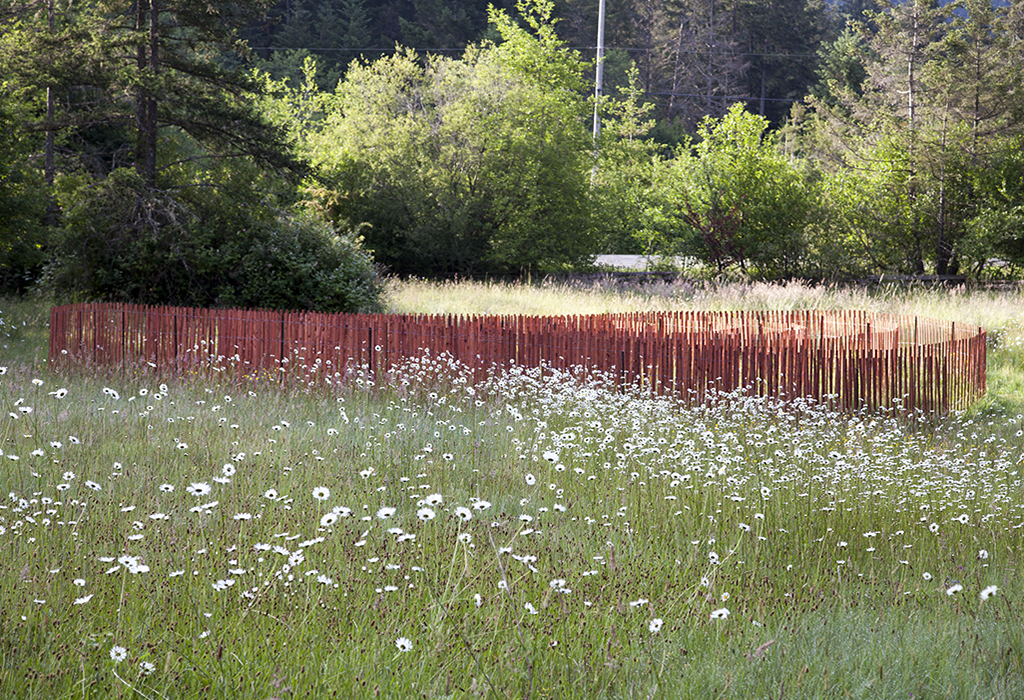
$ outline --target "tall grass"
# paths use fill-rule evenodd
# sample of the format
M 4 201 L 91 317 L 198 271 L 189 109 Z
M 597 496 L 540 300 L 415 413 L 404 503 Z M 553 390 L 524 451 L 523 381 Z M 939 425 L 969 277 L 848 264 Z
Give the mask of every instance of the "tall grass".
M 49 306 L 45 300 L 36 298 L 18 299 L 0 299 L 0 355 L 3 359 L 4 364 L 35 365 L 45 362 L 47 353 L 48 337 Z
M 88 372 L 56 377 L 41 363 L 1 361 L 0 480 L 0 698 L 544 697 L 617 698 L 906 697 L 1011 698 L 1024 696 L 1024 633 L 1019 617 L 1024 455 L 1024 417 L 1006 411 L 1013 397 L 916 433 L 876 416 L 840 416 L 807 402 L 777 404 L 736 393 L 693 408 L 617 388 L 601 379 L 517 367 L 474 386 L 445 358 L 415 358 L 389 376 L 359 375 L 334 392 L 287 392 L 266 381 L 240 385 Z M 1024 356 L 1010 313 L 976 310 L 1005 320 L 999 344 L 1011 386 Z M 1009 297 L 961 305 L 1021 308 Z
M 990 330 L 1011 326 L 1019 333 L 1024 331 L 1024 287 L 1005 290 L 971 290 L 964 287 L 910 287 L 883 286 L 868 288 L 810 285 L 804 282 L 725 284 L 678 282 L 628 283 L 609 278 L 590 283 L 569 283 L 547 282 L 535 285 L 515 283 L 473 282 L 392 281 L 386 286 L 389 309 L 396 313 L 563 315 L 655 310 L 732 310 L 859 309 L 884 313 L 915 315 L 975 324 Z
M 572 315 L 633 311 L 855 309 L 968 323 L 983 327 L 990 337 L 989 360 L 989 395 L 974 406 L 972 412 L 1024 413 L 1024 361 L 1020 358 L 1024 342 L 1024 286 L 1002 290 L 975 290 L 964 287 L 880 286 L 871 288 L 812 285 L 798 281 L 787 283 L 744 283 L 718 284 L 685 282 L 623 283 L 609 278 L 592 283 L 544 283 L 533 285 L 514 283 L 470 282 L 391 281 L 386 291 L 390 310 L 395 313 Z

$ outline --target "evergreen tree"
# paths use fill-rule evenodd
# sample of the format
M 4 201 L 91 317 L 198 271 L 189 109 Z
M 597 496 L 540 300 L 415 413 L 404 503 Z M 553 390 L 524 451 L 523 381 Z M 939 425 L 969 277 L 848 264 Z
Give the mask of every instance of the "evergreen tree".
M 412 17 L 400 19 L 402 34 L 402 44 L 409 47 L 437 53 L 457 54 L 468 44 L 476 40 L 486 25 L 486 5 L 472 0 L 411 0 L 413 8 Z
M 867 76 L 864 64 L 865 45 L 859 32 L 847 26 L 836 39 L 823 45 L 819 50 L 818 81 L 810 90 L 811 95 L 829 104 L 836 104 L 846 100 L 859 98 L 863 93 L 863 84 Z
M 38 196 L 39 188 L 43 185 L 39 172 L 28 165 L 28 156 L 39 146 L 40 134 L 33 135 L 17 127 L 26 118 L 21 112 L 28 107 L 6 83 L 0 81 L 0 294 L 20 293 L 30 285 L 39 272 L 44 259 L 44 232 L 43 228 L 46 201 Z
M 749 95 L 752 109 L 775 124 L 780 124 L 789 111 L 791 104 L 801 100 L 813 83 L 817 66 L 816 53 L 826 30 L 827 18 L 822 0 L 737 0 L 735 11 L 735 26 L 733 38 L 739 45 L 748 65 L 746 72 L 746 91 Z
M 863 38 L 858 44 L 847 34 L 840 38 L 825 65 L 831 69 L 805 123 L 806 147 L 831 174 L 829 178 L 846 183 L 841 198 L 863 203 L 845 207 L 864 221 L 866 256 L 888 271 L 952 274 L 959 272 L 961 252 L 977 261 L 985 238 L 971 222 L 985 209 L 985 221 L 994 222 L 1000 217 L 990 208 L 1003 199 L 986 190 L 996 185 L 987 173 L 995 169 L 1024 127 L 1024 105 L 1020 83 L 1024 68 L 1018 47 L 1021 39 L 1018 4 L 994 6 L 985 0 L 964 0 L 944 6 L 930 0 L 887 4 L 855 25 Z M 860 174 L 857 187 L 844 170 Z M 863 63 L 863 73 L 856 69 L 856 57 Z
M 341 37 L 342 46 L 353 49 L 372 47 L 372 37 L 370 27 L 370 13 L 364 0 L 341 0 L 340 5 L 341 16 L 344 28 L 344 32 Z
M 731 105 L 747 96 L 743 78 L 748 68 L 733 32 L 733 16 L 724 3 L 719 4 L 717 0 L 691 0 L 688 13 L 680 22 L 676 64 L 674 74 L 685 78 L 680 97 L 685 107 L 686 122 L 692 132 L 707 117 L 717 118 L 725 115 Z M 674 96 L 681 88 L 674 79 Z
M 298 169 L 299 164 L 288 156 L 279 132 L 256 113 L 251 97 L 259 87 L 246 70 L 228 60 L 229 55 L 244 56 L 245 46 L 237 41 L 236 29 L 263 10 L 259 0 L 242 3 L 211 3 L 192 0 L 98 0 L 59 7 L 59 21 L 47 24 L 39 17 L 38 6 L 25 5 L 12 8 L 15 20 L 0 42 L 0 65 L 11 82 L 41 99 L 47 88 L 59 96 L 53 118 L 34 127 L 56 130 L 65 144 L 88 143 L 98 137 L 113 141 L 105 148 L 106 171 L 130 161 L 149 187 L 156 183 L 161 129 L 172 128 L 184 132 L 207 150 L 206 156 L 252 156 L 273 168 Z

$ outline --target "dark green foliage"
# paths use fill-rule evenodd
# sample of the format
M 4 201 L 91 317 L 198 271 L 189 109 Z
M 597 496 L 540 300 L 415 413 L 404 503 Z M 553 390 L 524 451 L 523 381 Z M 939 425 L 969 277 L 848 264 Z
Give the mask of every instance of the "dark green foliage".
M 460 0 L 411 0 L 414 11 L 410 19 L 401 18 L 400 23 L 402 30 L 402 43 L 407 46 L 440 53 L 445 48 L 460 48 L 476 40 L 487 24 L 486 5 Z
M 333 89 L 342 77 L 348 64 L 364 53 L 373 56 L 379 54 L 379 48 L 391 46 L 394 42 L 376 43 L 370 35 L 370 19 L 365 0 L 291 0 L 279 25 L 272 28 L 273 38 L 269 40 L 277 50 L 259 52 L 260 58 L 254 65 L 270 74 L 275 79 L 290 78 L 294 82 L 301 80 L 305 56 L 315 56 L 319 67 L 318 84 L 321 89 Z M 265 43 L 269 39 L 256 39 Z
M 241 235 L 237 235 L 223 247 L 223 264 L 226 276 L 217 289 L 217 303 L 222 306 L 313 310 L 327 312 L 366 312 L 382 310 L 381 298 L 382 287 L 370 257 L 353 236 L 337 236 L 330 226 L 310 213 L 278 215 L 274 220 L 257 222 Z
M 100 178 L 119 166 L 133 165 L 151 187 L 164 167 L 158 147 L 168 129 L 183 131 L 206 150 L 205 158 L 251 156 L 273 169 L 296 172 L 303 170 L 284 145 L 282 132 L 269 124 L 253 107 L 259 84 L 240 62 L 247 52 L 236 36 L 236 29 L 262 14 L 263 0 L 227 3 L 192 0 L 91 0 L 79 3 L 55 1 L 52 23 L 43 8 L 14 4 L 0 34 L 0 72 L 38 108 L 24 127 L 37 133 L 50 129 L 56 133 L 56 172 L 87 171 Z M 53 117 L 44 118 L 47 88 L 53 99 Z
M 84 298 L 190 306 L 235 306 L 336 311 L 372 310 L 379 307 L 380 285 L 369 257 L 352 238 L 337 237 L 329 227 L 309 214 L 280 211 L 231 184 L 174 192 L 147 187 L 135 172 L 120 168 L 101 181 L 69 180 L 63 183 L 60 199 L 65 214 L 44 283 L 55 292 Z
M 321 89 L 333 89 L 351 63 L 360 59 L 372 60 L 393 52 L 398 45 L 436 54 L 458 57 L 469 43 L 480 41 L 488 31 L 487 9 L 491 4 L 508 10 L 515 2 L 479 0 L 279 0 L 270 9 L 271 21 L 250 26 L 243 34 L 261 59 L 259 66 L 276 79 L 295 76 L 278 70 L 279 57 L 275 55 L 284 51 L 305 51 L 317 58 Z
M 27 165 L 26 156 L 31 152 L 33 144 L 26 134 L 17 128 L 17 112 L 21 109 L 4 83 L 0 83 L 0 295 L 24 292 L 32 283 L 40 271 L 44 258 L 46 198 L 40 196 L 42 181 L 41 173 Z
M 0 210 L 11 210 L 2 223 L 3 285 L 23 289 L 26 271 L 49 258 L 42 284 L 57 294 L 155 304 L 267 306 L 335 311 L 377 308 L 380 286 L 369 258 L 349 236 L 336 236 L 328 225 L 310 215 L 291 212 L 269 194 L 268 185 L 285 192 L 283 202 L 294 197 L 295 176 L 306 169 L 286 145 L 287 128 L 271 122 L 258 100 L 264 82 L 238 64 L 246 49 L 236 42 L 235 28 L 261 14 L 263 2 L 211 3 L 188 0 L 93 0 L 77 4 L 55 3 L 53 21 L 25 5 L 0 16 L 9 32 L 0 37 L 0 69 L 5 69 L 13 87 L 2 95 L 16 91 L 26 106 L 15 117 L 2 112 L 4 142 L 0 143 Z M 32 163 L 48 131 L 54 135 L 54 165 L 47 175 L 55 181 L 61 210 L 51 218 L 52 241 L 47 251 L 34 237 L 46 197 L 28 198 L 28 187 L 44 179 Z M 49 90 L 52 116 L 44 118 Z
M 823 0 L 736 0 L 733 18 L 734 28 L 732 38 L 737 44 L 746 66 L 744 73 L 746 93 L 751 111 L 767 118 L 775 125 L 781 124 L 793 103 L 801 100 L 814 80 L 817 61 L 815 56 L 825 31 L 826 15 Z

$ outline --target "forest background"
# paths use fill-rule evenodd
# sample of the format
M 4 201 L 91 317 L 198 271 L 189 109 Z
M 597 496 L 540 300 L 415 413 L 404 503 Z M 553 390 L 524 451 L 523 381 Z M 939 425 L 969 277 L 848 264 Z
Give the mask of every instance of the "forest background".
M 961 275 L 974 280 L 1017 277 L 1024 268 L 1024 3 L 981 0 L 881 2 L 866 0 L 630 0 L 608 3 L 603 94 L 593 91 L 597 2 L 522 0 L 516 7 L 473 0 L 247 0 L 231 3 L 184 0 L 0 0 L 0 286 L 5 294 L 58 289 L 64 296 L 195 305 L 267 306 L 347 311 L 380 307 L 381 273 L 434 277 L 534 274 L 587 269 L 600 253 L 647 254 L 682 261 L 690 275 L 830 280 L 893 274 Z

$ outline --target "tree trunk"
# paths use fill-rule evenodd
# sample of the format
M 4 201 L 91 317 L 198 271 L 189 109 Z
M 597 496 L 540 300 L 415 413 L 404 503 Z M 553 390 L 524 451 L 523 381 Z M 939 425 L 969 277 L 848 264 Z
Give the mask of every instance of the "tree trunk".
M 46 186 L 46 196 L 48 201 L 46 217 L 46 224 L 51 227 L 55 226 L 57 221 L 57 210 L 53 190 L 55 178 L 55 165 L 54 160 L 55 138 L 54 124 L 55 114 L 55 103 L 53 87 L 47 86 L 46 91 L 46 120 L 47 124 L 45 142 L 44 165 L 44 182 Z M 55 25 L 54 0 L 48 0 L 48 30 L 53 33 Z
M 158 125 L 157 118 L 157 99 L 151 90 L 147 96 L 147 173 L 147 184 L 155 187 L 155 178 L 157 158 Z M 156 80 L 159 73 L 159 11 L 158 0 L 150 0 L 150 49 L 149 60 L 151 75 L 151 79 Z
M 152 82 L 158 67 L 158 57 L 157 48 L 158 42 L 156 0 L 137 0 L 135 29 L 137 38 L 136 59 L 139 83 L 136 89 L 135 103 L 136 135 L 136 172 L 147 186 L 155 186 L 156 158 L 156 100 L 147 84 Z

